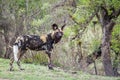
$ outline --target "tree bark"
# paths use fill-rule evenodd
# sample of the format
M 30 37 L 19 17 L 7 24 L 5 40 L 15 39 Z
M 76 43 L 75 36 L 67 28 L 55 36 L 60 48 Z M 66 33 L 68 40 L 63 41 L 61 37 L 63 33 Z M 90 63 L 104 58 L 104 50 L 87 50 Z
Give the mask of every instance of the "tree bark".
M 4 35 L 6 46 L 5 44 L 6 49 L 5 53 L 4 58 L 9 59 L 12 52 L 12 49 L 8 46 L 10 46 L 10 40 L 8 35 Z
M 102 56 L 103 64 L 106 76 L 114 76 L 113 67 L 112 66 L 110 52 L 110 41 L 111 37 L 112 27 L 113 27 L 115 23 L 114 22 L 110 22 L 107 24 L 103 24 L 102 29 L 103 27 L 103 32 L 102 45 Z
M 0 34 L 0 57 L 3 57 L 4 51 L 4 44 L 5 46 L 4 41 L 3 36 L 4 35 Z
M 99 11 L 96 15 L 96 16 L 98 19 L 98 20 L 100 23 L 102 27 L 103 34 L 102 41 L 102 45 L 101 49 L 102 53 L 102 58 L 103 62 L 102 60 L 104 68 L 104 69 L 106 76 L 115 76 L 114 73 L 114 72 L 111 60 L 110 51 L 110 45 L 111 35 L 113 28 L 115 24 L 115 20 L 116 20 L 120 13 L 120 9 L 116 10 L 115 12 L 113 9 L 111 14 L 109 14 L 108 8 L 107 10 L 106 6 L 102 5 L 100 7 L 100 14 Z

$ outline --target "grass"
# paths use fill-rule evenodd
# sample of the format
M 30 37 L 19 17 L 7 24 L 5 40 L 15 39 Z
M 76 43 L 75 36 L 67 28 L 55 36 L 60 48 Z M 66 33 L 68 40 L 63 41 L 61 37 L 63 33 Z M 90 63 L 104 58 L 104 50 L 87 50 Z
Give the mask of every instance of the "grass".
M 11 71 L 7 70 L 9 69 L 9 60 L 4 59 L 0 59 L 0 80 L 120 80 L 120 77 L 114 78 L 116 77 L 110 77 L 100 76 L 92 75 L 84 73 L 80 72 L 82 71 L 77 71 L 77 73 L 76 74 L 72 74 L 72 73 L 68 71 L 69 72 L 65 72 L 65 71 L 61 69 L 55 68 L 55 70 L 48 70 L 47 66 L 44 66 L 32 64 L 28 64 L 22 63 L 22 67 L 26 68 L 25 69 L 24 71 L 20 71 L 15 63 L 14 62 L 14 67 L 15 71 Z

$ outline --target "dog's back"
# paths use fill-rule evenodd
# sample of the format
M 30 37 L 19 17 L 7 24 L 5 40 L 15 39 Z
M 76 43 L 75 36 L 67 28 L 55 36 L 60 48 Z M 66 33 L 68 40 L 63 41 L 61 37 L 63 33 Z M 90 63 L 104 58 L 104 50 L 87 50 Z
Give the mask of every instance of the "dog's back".
M 45 50 L 45 46 L 50 45 L 52 45 L 53 42 L 48 35 L 46 36 L 30 35 L 24 35 L 19 37 L 18 37 L 15 42 L 15 45 L 18 45 L 19 49 L 24 50 L 30 49 L 31 50 Z

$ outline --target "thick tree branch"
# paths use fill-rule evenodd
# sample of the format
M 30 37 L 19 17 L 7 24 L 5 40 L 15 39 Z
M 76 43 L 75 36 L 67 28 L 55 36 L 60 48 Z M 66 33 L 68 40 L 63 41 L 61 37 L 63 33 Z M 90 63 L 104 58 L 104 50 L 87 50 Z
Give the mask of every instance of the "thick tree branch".
M 54 9 L 65 5 L 66 0 L 64 0 L 62 1 L 57 4 L 53 6 L 52 10 L 54 10 Z
M 0 22 L 0 29 L 4 29 L 4 31 L 9 24 L 10 26 L 10 24 L 7 20 L 3 19 L 1 19 Z M 9 27 L 8 26 L 8 28 L 9 28 Z
M 34 17 L 35 15 L 39 15 L 41 11 L 40 9 L 37 9 L 32 11 L 34 13 L 31 13 L 31 14 L 27 16 L 27 19 L 31 17 Z
M 109 31 L 111 32 L 112 31 L 115 24 L 115 22 L 111 20 L 109 24 L 106 26 L 109 27 Z
M 4 35 L 4 33 L 2 32 L 0 32 L 0 35 Z
M 110 14 L 112 20 L 112 18 L 117 18 L 120 14 L 120 9 L 119 9 L 115 11 L 114 7 L 112 10 L 111 16 Z
M 100 16 L 97 12 L 96 15 L 96 16 L 99 22 L 101 23 L 100 20 Z
M 108 16 L 108 10 L 103 6 L 101 6 L 102 14 L 104 17 L 107 16 Z

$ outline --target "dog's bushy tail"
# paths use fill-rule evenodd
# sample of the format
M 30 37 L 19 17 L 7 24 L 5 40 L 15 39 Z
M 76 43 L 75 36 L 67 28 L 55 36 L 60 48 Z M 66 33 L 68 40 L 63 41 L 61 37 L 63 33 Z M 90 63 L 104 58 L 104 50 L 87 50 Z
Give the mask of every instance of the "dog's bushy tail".
M 18 52 L 19 52 L 18 48 L 18 44 L 17 43 L 13 45 L 13 47 L 14 59 L 17 63 L 18 60 Z

